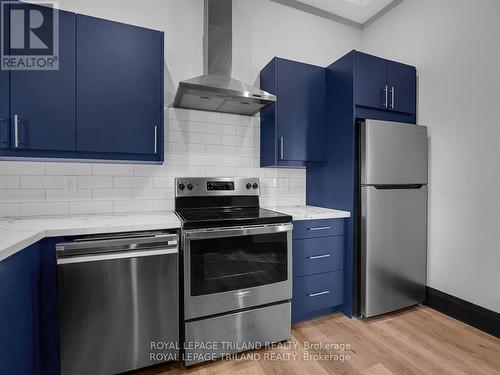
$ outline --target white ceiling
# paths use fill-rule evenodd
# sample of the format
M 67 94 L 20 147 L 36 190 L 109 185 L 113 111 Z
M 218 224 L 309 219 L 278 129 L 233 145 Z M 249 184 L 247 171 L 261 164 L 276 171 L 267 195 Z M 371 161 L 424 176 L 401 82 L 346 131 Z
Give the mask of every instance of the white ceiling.
M 333 14 L 342 17 L 360 24 L 363 24 L 382 10 L 393 2 L 395 0 L 297 0 L 300 2 Z

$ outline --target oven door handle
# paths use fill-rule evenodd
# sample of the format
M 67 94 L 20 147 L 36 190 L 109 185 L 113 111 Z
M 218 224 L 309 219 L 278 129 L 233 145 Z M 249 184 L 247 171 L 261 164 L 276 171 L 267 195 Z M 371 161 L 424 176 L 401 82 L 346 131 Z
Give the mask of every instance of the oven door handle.
M 293 224 L 289 223 L 284 224 L 278 224 L 259 226 L 240 227 L 232 228 L 226 228 L 202 230 L 193 230 L 183 231 L 184 238 L 189 240 L 196 239 L 203 239 L 227 237 L 231 237 L 251 235 L 269 234 L 283 232 L 288 232 L 293 230 Z

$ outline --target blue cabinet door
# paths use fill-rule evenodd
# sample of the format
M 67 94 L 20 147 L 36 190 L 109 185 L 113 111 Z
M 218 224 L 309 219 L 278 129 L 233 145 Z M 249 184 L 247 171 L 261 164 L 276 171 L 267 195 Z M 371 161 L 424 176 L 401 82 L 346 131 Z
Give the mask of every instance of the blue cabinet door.
M 76 74 L 76 49 L 75 45 L 76 35 L 76 18 L 75 14 L 30 4 L 23 3 L 21 9 L 26 10 L 26 8 L 40 12 L 46 17 L 50 17 L 53 11 L 59 22 L 59 70 L 11 70 L 10 75 L 10 103 L 11 125 L 10 137 L 12 148 L 17 148 L 25 150 L 39 150 L 72 151 L 76 150 L 76 88 L 75 84 Z M 16 125 L 18 129 L 18 142 L 16 142 Z M 14 123 L 17 117 L 17 125 Z
M 140 154 L 147 154 L 159 156 L 163 138 L 163 36 L 161 32 L 87 16 L 77 15 L 77 122 L 78 126 L 77 143 L 77 151 Z
M 9 83 L 10 78 L 9 75 L 9 71 L 0 69 L 0 149 L 10 147 L 10 106 Z M 3 22 L 8 23 L 2 32 L 2 37 L 4 37 L 4 41 L 10 41 L 9 30 L 9 25 L 10 18 L 5 16 Z M 2 0 L 0 4 L 3 13 L 3 7 L 8 7 L 7 2 L 4 6 L 4 1 Z M 4 45 L 4 54 L 7 54 L 8 50 L 8 45 Z M 5 31 L 7 35 L 3 35 Z
M 277 74 L 277 85 L 278 89 L 276 113 L 277 127 L 276 131 L 278 140 L 277 157 L 279 161 L 322 161 L 324 157 L 324 143 L 325 85 L 325 72 L 323 68 L 311 65 L 283 59 L 278 59 Z
M 395 111 L 414 114 L 416 111 L 416 69 L 412 66 L 391 61 L 387 61 L 387 80 L 389 88 L 389 108 Z
M 37 243 L 15 254 L 0 262 L 0 299 L 1 303 L 0 314 L 0 368 L 0 374 L 38 374 L 40 359 L 39 355 L 40 349 L 39 320 L 39 296 L 38 289 L 40 273 L 39 269 L 40 259 L 40 253 Z
M 10 105 L 9 88 L 9 72 L 4 70 L 0 70 L 0 149 L 10 147 L 10 113 L 9 109 Z
M 386 60 L 378 57 L 359 52 L 355 52 L 355 75 L 354 79 L 355 89 L 355 105 L 383 109 L 387 109 L 389 104 L 388 101 L 388 96 L 386 70 Z
M 277 103 L 261 109 L 261 167 L 303 167 L 308 162 L 324 161 L 325 105 L 325 68 L 279 58 L 275 58 L 260 72 L 260 88 L 277 96 Z

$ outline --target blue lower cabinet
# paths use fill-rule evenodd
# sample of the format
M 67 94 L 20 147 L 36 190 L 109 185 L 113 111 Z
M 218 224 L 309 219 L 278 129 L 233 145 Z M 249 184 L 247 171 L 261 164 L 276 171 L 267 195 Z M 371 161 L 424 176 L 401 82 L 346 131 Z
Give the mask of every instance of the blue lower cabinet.
M 292 322 L 298 322 L 336 311 L 341 309 L 343 303 L 344 289 L 344 272 L 346 268 L 345 247 L 345 230 L 346 220 L 339 218 L 334 219 L 322 219 L 294 221 L 293 238 L 293 278 Z
M 310 220 L 294 221 L 293 239 L 300 239 L 322 237 L 342 235 L 344 233 L 344 229 L 345 223 L 343 219 L 319 219 L 317 220 Z
M 19 252 L 0 262 L 0 299 L 1 303 L 0 314 L 0 374 L 22 374 L 30 375 L 39 373 L 40 351 L 39 318 L 39 297 L 38 288 L 40 276 L 40 256 L 39 245 L 35 244 Z
M 292 321 L 295 322 L 311 318 L 329 311 L 333 311 L 335 307 L 341 305 L 343 301 L 343 271 L 335 271 L 326 273 L 294 278 L 293 285 L 292 316 Z
M 55 248 L 56 239 L 45 239 L 26 248 L 0 262 L 0 354 L 0 374 L 33 375 L 31 374 L 55 375 L 59 374 L 59 349 L 57 285 Z
M 293 240 L 293 276 L 297 277 L 334 271 L 343 269 L 344 241 L 344 236 L 337 236 L 333 237 L 328 237 L 307 239 Z

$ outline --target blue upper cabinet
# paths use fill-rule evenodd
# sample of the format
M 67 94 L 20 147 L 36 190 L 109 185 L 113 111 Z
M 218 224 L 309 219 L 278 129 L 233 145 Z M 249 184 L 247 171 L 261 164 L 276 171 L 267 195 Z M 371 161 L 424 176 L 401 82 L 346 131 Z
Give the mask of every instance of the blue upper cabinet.
M 163 160 L 163 36 L 161 32 L 82 15 L 77 15 L 77 120 L 78 126 L 77 147 L 78 151 L 89 152 L 140 155 L 149 160 Z
M 164 36 L 162 32 L 57 10 L 37 5 L 18 2 L 8 8 L 18 7 L 27 14 L 41 13 L 44 21 L 53 11 L 59 26 L 58 39 L 58 68 L 54 70 L 0 70 L 0 158 L 42 158 L 107 160 L 162 163 L 163 159 L 163 96 L 164 88 L 163 69 L 164 51 L 163 46 Z M 31 49 L 34 42 L 39 50 L 46 37 L 52 37 L 52 27 L 46 26 L 45 22 L 38 28 L 36 38 L 27 38 Z M 7 45 L 7 51 L 16 56 L 15 47 Z M 42 55 L 42 51 L 35 50 L 35 55 Z M 11 19 L 6 12 L 5 18 L 7 22 Z
M 388 105 L 388 93 L 386 67 L 386 60 L 378 57 L 362 53 L 357 53 L 355 60 L 355 95 L 356 105 L 382 109 L 386 109 Z
M 355 104 L 360 107 L 364 107 L 373 109 L 413 115 L 416 113 L 416 71 L 415 67 L 374 56 L 356 51 L 354 53 Z M 365 116 L 365 112 L 361 108 L 362 114 L 357 117 L 367 118 L 371 118 L 372 116 Z M 382 120 L 384 115 L 379 112 L 373 116 Z
M 279 58 L 274 58 L 260 73 L 260 88 L 277 96 L 277 103 L 261 110 L 261 167 L 300 167 L 305 166 L 307 162 L 324 161 L 325 90 L 325 68 Z
M 11 128 L 10 135 L 12 148 L 22 150 L 76 151 L 76 87 L 75 83 L 76 75 L 76 49 L 75 45 L 76 31 L 76 16 L 72 13 L 54 10 L 59 19 L 59 70 L 10 70 L 10 116 Z M 24 10 L 28 5 L 31 10 L 36 10 L 47 16 L 53 12 L 52 8 L 22 4 Z
M 391 61 L 387 61 L 387 80 L 389 91 L 389 107 L 395 111 L 416 114 L 416 69 L 412 66 Z

